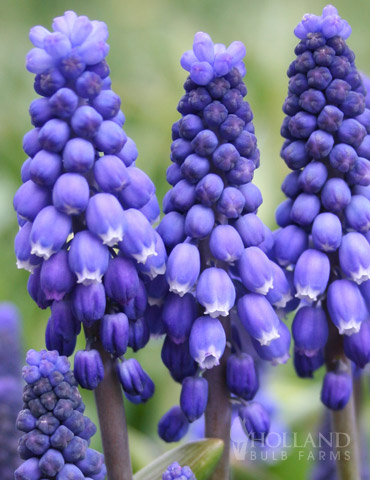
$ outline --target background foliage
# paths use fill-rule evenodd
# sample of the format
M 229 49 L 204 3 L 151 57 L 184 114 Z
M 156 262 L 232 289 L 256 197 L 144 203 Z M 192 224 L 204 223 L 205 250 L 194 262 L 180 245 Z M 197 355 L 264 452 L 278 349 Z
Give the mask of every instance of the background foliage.
M 229 43 L 234 40 L 242 40 L 246 45 L 248 99 L 254 112 L 256 132 L 261 153 L 261 167 L 255 175 L 255 182 L 262 191 L 265 200 L 259 214 L 270 228 L 274 228 L 274 208 L 283 198 L 279 185 L 288 170 L 278 155 L 282 141 L 279 132 L 283 116 L 281 108 L 287 89 L 286 69 L 293 58 L 293 49 L 297 42 L 293 34 L 294 28 L 305 12 L 320 14 L 325 2 L 318 0 L 114 0 L 95 1 L 87 0 L 1 0 L 0 30 L 2 38 L 0 45 L 0 242 L 1 255 L 0 300 L 12 300 L 19 306 L 24 318 L 24 348 L 42 348 L 44 344 L 44 330 L 49 313 L 38 310 L 26 293 L 27 273 L 16 269 L 13 251 L 13 239 L 17 230 L 15 215 L 12 209 L 12 197 L 20 182 L 20 168 L 25 158 L 22 148 L 22 136 L 30 127 L 28 105 L 35 96 L 32 88 L 33 78 L 24 68 L 24 57 L 29 48 L 28 29 L 37 23 L 49 27 L 53 17 L 73 8 L 78 14 L 105 21 L 109 25 L 111 50 L 108 59 L 110 65 L 113 89 L 121 96 L 126 117 L 125 131 L 136 141 L 139 151 L 138 164 L 155 180 L 160 200 L 166 191 L 165 170 L 169 163 L 170 129 L 172 122 L 178 119 L 176 109 L 185 75 L 179 64 L 180 55 L 191 46 L 194 33 L 200 30 L 208 32 L 216 42 Z M 167 447 L 156 438 L 156 424 L 161 415 L 178 400 L 179 392 L 160 360 L 161 341 L 153 341 L 139 356 L 144 366 L 154 379 L 157 386 L 157 393 L 147 406 L 128 407 L 134 465 L 138 469 Z M 315 422 L 321 413 L 319 398 L 320 376 L 312 382 L 297 380 L 290 363 L 272 372 L 265 380 L 269 393 L 278 403 L 278 415 L 286 430 L 296 431 L 301 439 L 315 430 Z M 335 5 L 352 26 L 353 33 L 348 42 L 357 56 L 357 67 L 370 74 L 370 2 L 363 0 L 337 0 Z M 286 461 L 247 465 L 248 475 L 244 463 L 235 461 L 237 478 L 268 480 L 291 478 L 291 471 L 298 478 L 305 478 L 313 463 L 305 454 L 300 460 L 296 449 L 290 450 Z M 85 394 L 89 414 L 94 418 L 95 414 L 91 396 Z M 99 441 L 96 435 L 95 448 Z

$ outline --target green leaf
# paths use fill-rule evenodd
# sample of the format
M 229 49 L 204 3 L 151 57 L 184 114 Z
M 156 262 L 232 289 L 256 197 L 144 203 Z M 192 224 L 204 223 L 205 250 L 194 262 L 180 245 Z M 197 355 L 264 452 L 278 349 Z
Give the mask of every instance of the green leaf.
M 205 480 L 209 479 L 222 455 L 224 447 L 223 441 L 219 439 L 213 438 L 190 443 L 176 448 L 167 452 L 150 464 L 138 472 L 134 476 L 134 480 L 162 480 L 162 475 L 170 464 L 176 461 L 182 466 L 186 465 L 190 467 L 198 480 Z

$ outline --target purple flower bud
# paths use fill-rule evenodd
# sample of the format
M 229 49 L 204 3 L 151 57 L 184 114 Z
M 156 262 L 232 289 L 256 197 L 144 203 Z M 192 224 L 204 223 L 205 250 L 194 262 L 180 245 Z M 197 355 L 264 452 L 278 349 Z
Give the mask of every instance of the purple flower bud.
M 312 226 L 312 237 L 313 243 L 316 248 L 325 252 L 329 252 L 334 251 L 338 249 L 341 243 L 342 239 L 342 226 L 340 221 L 338 217 L 330 212 L 325 212 L 318 215 L 315 219 Z
M 308 249 L 301 254 L 296 264 L 294 275 L 294 284 L 297 291 L 296 296 L 301 299 L 305 299 L 309 302 L 316 301 L 319 296 L 323 294 L 328 284 L 330 272 L 330 262 L 326 254 L 317 250 L 312 249 Z
M 109 260 L 109 265 L 104 277 L 104 285 L 108 296 L 121 305 L 126 305 L 136 294 L 139 287 L 139 278 L 134 264 L 132 260 L 125 258 L 117 257 Z
M 287 226 L 291 223 L 291 220 L 290 215 L 293 204 L 293 200 L 291 199 L 287 199 L 280 203 L 280 204 L 276 209 L 275 214 L 275 218 L 276 222 L 279 226 L 283 228 Z
M 352 381 L 351 376 L 345 373 L 327 372 L 324 378 L 323 384 L 321 392 L 321 400 L 324 405 L 328 408 L 332 410 L 339 410 L 343 409 L 348 402 L 351 396 L 352 392 Z
M 179 406 L 175 406 L 170 409 L 160 420 L 158 426 L 158 434 L 166 443 L 179 441 L 180 439 L 184 437 L 188 430 L 189 426 L 189 422 Z
M 99 237 L 102 241 L 104 245 L 112 246 L 121 241 L 122 241 L 126 227 L 124 212 L 116 197 L 108 193 L 99 193 L 92 197 L 89 201 L 86 212 L 86 221 L 88 229 Z
M 322 349 L 315 354 L 311 356 L 307 356 L 301 353 L 296 349 L 294 352 L 294 364 L 295 370 L 297 374 L 300 378 L 313 378 L 313 373 L 318 369 L 324 364 L 324 357 Z
M 243 195 L 237 188 L 233 187 L 226 187 L 223 191 L 217 203 L 217 211 L 229 218 L 236 218 L 240 215 L 243 210 L 245 204 L 245 200 Z
M 62 171 L 62 163 L 61 158 L 58 154 L 46 151 L 47 150 L 40 150 L 34 157 L 30 163 L 29 172 L 31 180 L 38 184 L 42 186 L 49 186 L 53 185 Z
M 135 259 L 139 263 L 145 263 L 148 258 L 152 255 L 156 255 L 156 238 L 155 233 L 150 224 L 143 214 L 135 209 L 130 209 L 125 211 L 125 217 L 127 228 L 123 241 L 119 243 L 119 249 L 126 255 Z
M 348 172 L 354 166 L 357 159 L 357 154 L 353 147 L 344 143 L 336 144 L 329 155 L 330 164 L 332 167 L 337 169 L 341 172 Z
M 32 222 L 40 211 L 51 203 L 51 196 L 49 190 L 36 184 L 32 180 L 28 180 L 18 189 L 14 197 L 13 205 L 18 215 L 27 220 Z
M 227 316 L 234 305 L 236 295 L 234 286 L 228 274 L 223 269 L 212 267 L 206 269 L 200 274 L 196 290 L 196 297 L 198 301 L 205 309 L 205 315 L 209 315 L 213 318 L 216 318 L 220 316 Z
M 303 226 L 307 226 L 311 224 L 319 212 L 321 207 L 319 198 L 313 194 L 301 193 L 295 200 L 292 207 L 290 217 L 293 221 Z
M 161 222 L 157 228 L 157 231 L 163 240 L 164 243 L 168 249 L 172 249 L 176 245 L 182 242 L 185 238 L 185 234 L 184 229 L 185 221 L 184 216 L 177 212 L 171 212 L 164 216 Z
M 87 180 L 81 175 L 73 173 L 65 173 L 58 178 L 53 189 L 53 203 L 56 208 L 63 213 L 70 215 L 77 215 L 83 212 L 87 206 L 89 198 L 89 186 Z
M 129 342 L 128 344 L 132 349 L 135 352 L 145 347 L 148 342 L 150 338 L 150 334 L 149 329 L 144 317 L 143 317 L 129 323 Z
M 190 69 L 192 64 L 197 61 L 197 58 L 194 53 L 193 50 L 187 50 L 182 56 L 180 61 L 181 65 L 186 71 L 190 71 Z
M 317 120 L 318 125 L 320 129 L 326 131 L 330 133 L 334 133 L 340 128 L 344 116 L 342 111 L 338 108 L 333 105 L 326 105 L 320 113 Z
M 357 149 L 357 151 L 358 155 L 367 159 L 370 159 L 370 135 L 366 135 L 360 146 Z
M 200 256 L 197 247 L 191 244 L 185 243 L 181 243 L 174 248 L 169 256 L 167 264 L 166 277 L 168 283 L 170 287 L 170 291 L 182 296 L 191 290 L 197 281 L 200 271 Z
M 87 441 L 77 436 L 76 435 L 63 451 L 63 455 L 65 460 L 70 463 L 74 463 L 85 457 L 88 445 Z
M 256 402 L 251 402 L 244 406 L 239 409 L 238 414 L 244 431 L 252 440 L 264 442 L 264 441 L 268 434 L 270 429 L 270 419 L 269 415 L 265 409 L 260 403 Z
M 148 306 L 144 314 L 144 318 L 149 330 L 150 335 L 154 338 L 158 338 L 165 333 L 163 324 L 161 316 L 161 307 L 157 305 L 151 305 L 153 306 Z
M 123 389 L 127 393 L 135 396 L 142 395 L 148 384 L 152 384 L 153 383 L 148 374 L 144 371 L 139 363 L 136 359 L 132 358 L 121 362 L 117 365 L 117 373 Z
M 65 464 L 61 471 L 58 474 L 58 480 L 71 480 L 69 479 L 76 480 L 84 480 L 85 477 L 79 468 L 72 464 Z
M 147 294 L 146 287 L 141 279 L 139 281 L 139 286 L 135 295 L 135 297 L 130 300 L 127 305 L 124 306 L 124 311 L 127 316 L 129 320 L 136 320 L 144 315 L 147 304 Z
M 271 304 L 276 307 L 281 308 L 285 308 L 288 302 L 292 299 L 291 288 L 287 278 L 284 272 L 275 262 L 271 262 L 272 271 L 273 275 L 273 285 L 267 294 L 266 297 Z
M 368 321 L 363 321 L 360 328 L 359 332 L 354 334 L 350 336 L 346 335 L 343 340 L 343 345 L 346 356 L 356 364 L 359 368 L 364 368 L 366 364 L 370 361 L 370 345 L 369 341 L 370 337 L 370 325 Z
M 233 394 L 247 401 L 252 400 L 256 393 L 259 387 L 259 382 L 256 368 L 253 359 L 249 354 L 242 353 L 237 355 L 234 354 L 229 357 L 227 361 L 226 380 L 229 391 Z
M 203 369 L 210 369 L 215 366 L 219 365 L 219 361 L 223 354 L 226 346 L 226 337 L 224 329 L 222 325 L 218 319 L 206 316 L 196 318 L 191 330 L 189 342 L 190 353 L 193 358 L 199 365 Z
M 279 319 L 268 300 L 263 295 L 252 293 L 243 296 L 238 302 L 237 307 L 239 316 L 245 328 L 250 335 L 261 343 L 261 345 L 268 345 L 275 339 L 279 338 L 278 328 L 279 326 Z
M 187 140 L 191 140 L 204 128 L 202 120 L 198 115 L 189 114 L 184 116 L 181 120 L 179 131 L 181 137 Z
M 77 323 L 73 317 L 71 311 L 66 308 L 62 308 L 57 310 L 57 315 L 52 315 L 48 321 L 45 334 L 45 339 L 46 347 L 50 350 L 55 350 L 62 355 L 68 356 L 72 355 L 76 345 L 77 335 L 72 331 L 77 329 L 76 328 Z M 66 325 L 62 324 L 65 319 L 67 321 Z M 69 333 L 63 332 L 66 327 Z M 57 302 L 62 304 L 65 302 Z
M 170 294 L 166 297 L 162 313 L 162 319 L 166 333 L 171 339 L 176 344 L 182 343 L 189 338 L 190 332 L 194 321 L 197 315 L 196 303 L 194 297 L 190 294 L 186 294 L 181 297 L 175 294 Z
M 26 133 L 23 138 L 23 149 L 28 156 L 30 157 L 34 157 L 42 148 L 41 144 L 39 142 L 39 134 L 40 130 L 39 128 L 35 128 Z
M 208 207 L 201 205 L 193 205 L 188 212 L 185 219 L 185 223 L 184 230 L 186 235 L 193 238 L 203 238 L 208 236 L 211 232 L 213 228 L 215 219 L 214 213 L 212 209 Z
M 167 168 L 166 173 L 166 179 L 169 184 L 173 186 L 177 184 L 183 177 L 181 170 L 181 168 L 177 163 L 173 163 Z M 198 157 L 198 156 L 195 158 L 204 158 L 202 157 Z
M 127 167 L 128 167 L 134 163 L 138 156 L 138 151 L 135 142 L 129 137 L 127 137 L 127 140 L 123 147 L 117 155 L 122 161 L 125 165 Z
M 370 161 L 365 158 L 358 157 L 352 170 L 346 176 L 349 184 L 357 184 L 361 185 L 366 186 L 370 185 Z
M 237 230 L 230 225 L 218 225 L 212 231 L 209 242 L 209 247 L 212 254 L 216 259 L 229 263 L 235 263 L 240 257 L 244 250 L 243 242 Z
M 155 232 L 156 243 L 155 250 L 156 255 L 149 256 L 144 264 L 138 264 L 138 270 L 145 275 L 149 276 L 150 279 L 154 279 L 158 275 L 163 275 L 166 270 L 167 252 L 163 241 L 159 234 Z
M 14 476 L 15 480 L 36 480 L 41 479 L 42 473 L 39 467 L 39 458 L 34 457 L 27 460 L 14 472 Z
M 117 357 L 124 355 L 127 349 L 129 332 L 129 323 L 127 317 L 124 313 L 118 312 L 120 313 L 106 315 L 102 318 L 100 326 L 100 338 L 105 350 Z
M 328 156 L 332 149 L 334 144 L 334 139 L 332 135 L 322 130 L 315 130 L 310 136 L 306 143 L 305 147 L 307 151 L 310 156 L 316 159 L 322 159 Z
M 92 168 L 95 158 L 95 151 L 92 143 L 84 139 L 80 138 L 74 138 L 68 141 L 63 151 L 63 161 L 64 167 L 66 171 L 71 172 L 84 173 L 88 171 Z
M 121 151 L 123 147 L 127 140 L 127 136 L 120 126 L 116 123 L 110 120 L 106 120 L 101 123 L 94 137 L 94 141 L 96 146 L 98 150 L 103 152 L 108 155 L 115 154 Z
M 181 138 L 179 138 L 172 142 L 171 147 L 171 160 L 179 164 L 181 164 L 189 155 L 193 153 L 193 149 L 191 143 Z
M 76 463 L 77 467 L 82 471 L 86 478 L 88 476 L 92 478 L 92 480 L 103 480 L 106 476 L 106 468 L 104 464 L 104 459 L 103 455 L 95 450 L 89 448 L 86 450 L 86 454 L 84 458 Z
M 345 209 L 345 215 L 346 221 L 349 227 L 362 233 L 368 232 L 370 228 L 370 201 L 365 197 L 361 195 L 353 195 L 350 202 Z
M 108 193 L 116 194 L 118 193 L 129 184 L 130 180 L 125 164 L 116 156 L 111 155 L 107 155 L 100 158 L 94 165 L 94 177 L 101 190 Z
M 60 300 L 73 289 L 76 279 L 69 267 L 68 260 L 68 254 L 66 250 L 62 250 L 51 256 L 48 260 L 44 261 L 41 267 L 40 278 L 40 285 L 44 293 L 47 300 Z
M 181 172 L 183 176 L 187 180 L 192 183 L 196 183 L 208 173 L 210 169 L 210 163 L 207 158 L 200 156 L 196 154 L 192 154 L 187 156 L 185 160 L 181 166 Z
M 119 193 L 119 198 L 124 208 L 141 208 L 146 204 L 155 193 L 155 187 L 153 183 L 147 175 L 147 174 L 138 168 L 132 166 L 127 168 L 127 172 L 129 181 L 128 185 Z
M 252 157 L 256 150 L 257 145 L 257 141 L 255 135 L 247 130 L 243 130 L 238 137 L 234 141 L 235 146 L 238 151 L 243 157 L 250 158 Z
M 235 147 L 235 146 L 229 143 L 225 143 L 218 147 L 213 153 L 212 159 L 215 166 L 220 169 L 224 171 L 228 171 L 232 169 L 235 165 L 237 161 L 240 157 L 239 153 Z
M 50 449 L 40 458 L 39 466 L 41 470 L 44 475 L 53 477 L 57 475 L 57 473 L 61 470 L 65 463 L 62 453 L 54 449 Z
M 329 69 L 325 67 L 317 67 L 310 70 L 307 74 L 308 87 L 315 88 L 321 90 L 325 90 L 328 86 L 332 80 L 332 76 Z
M 203 113 L 203 117 L 205 122 L 208 127 L 216 127 L 221 125 L 226 119 L 228 115 L 228 112 L 226 108 L 222 103 L 218 101 L 214 101 L 205 107 Z M 240 130 L 238 134 L 242 133 L 240 128 Z M 237 135 L 236 134 L 235 139 Z
M 16 235 L 14 243 L 15 252 L 17 260 L 16 264 L 19 269 L 23 268 L 28 271 L 32 273 L 42 260 L 40 257 L 31 254 L 31 249 L 30 236 L 32 225 L 30 222 L 26 222 Z
M 292 326 L 292 332 L 295 343 L 295 347 L 299 354 L 303 354 L 309 357 L 316 355 L 325 346 L 328 336 L 328 326 L 326 316 L 323 310 L 319 307 L 303 307 L 298 310 L 295 316 Z
M 213 173 L 208 174 L 199 181 L 195 189 L 195 194 L 198 200 L 203 204 L 207 206 L 212 206 L 220 197 L 222 193 L 224 188 L 224 184 L 221 178 L 217 175 Z
M 299 176 L 298 183 L 300 188 L 306 193 L 318 193 L 324 185 L 327 179 L 328 173 L 327 169 L 323 163 L 319 162 L 312 162 L 305 167 Z
M 92 102 L 92 106 L 101 114 L 104 119 L 110 119 L 116 115 L 119 111 L 121 104 L 120 97 L 116 93 L 111 90 L 102 90 L 99 95 L 94 98 Z
M 245 123 L 237 114 L 239 110 L 234 114 L 229 114 L 220 125 L 220 132 L 223 139 L 230 141 L 234 141 L 242 134 Z M 220 163 L 222 166 L 218 167 L 226 170 L 232 168 L 228 164 L 229 159 L 235 163 L 235 157 L 238 158 L 239 154 L 238 150 L 234 151 L 234 150 L 230 148 L 222 151 L 222 148 L 214 160 L 214 164 Z M 250 141 L 253 146 L 254 144 L 252 141 L 254 137 L 246 136 L 245 141 L 251 140 Z M 239 144 L 243 149 L 242 145 L 243 135 L 239 140 Z M 221 168 L 224 166 L 226 168 Z
M 248 213 L 255 212 L 262 203 L 262 196 L 260 191 L 257 186 L 251 183 L 240 185 L 239 189 L 243 195 L 245 199 L 245 203 L 243 211 Z
M 57 119 L 48 120 L 40 130 L 38 138 L 41 146 L 46 150 L 54 152 L 60 152 L 65 146 L 70 135 L 70 131 L 69 127 L 67 123 L 61 120 Z
M 339 248 L 339 260 L 343 273 L 351 280 L 352 280 L 358 284 L 364 283 L 362 282 L 369 280 L 370 270 L 370 246 L 364 235 L 356 232 L 350 232 L 343 236 L 342 242 Z
M 243 242 L 245 247 L 256 246 L 263 242 L 264 238 L 264 225 L 260 219 L 253 213 L 249 213 L 239 218 L 235 223 L 235 227 L 239 234 Z
M 340 108 L 346 116 L 355 116 L 359 115 L 363 113 L 365 109 L 365 99 L 363 94 L 355 91 L 350 91 L 345 99 L 340 106 Z
M 47 300 L 43 291 L 40 285 L 40 274 L 41 268 L 36 268 L 33 273 L 29 277 L 27 287 L 28 292 L 31 297 L 35 302 L 41 309 L 45 309 L 49 306 L 51 302 Z
M 218 144 L 218 140 L 216 135 L 213 131 L 209 130 L 203 130 L 199 132 L 191 142 L 191 145 L 197 155 L 204 156 L 211 155 L 215 150 Z
M 355 148 L 359 147 L 362 141 L 366 135 L 366 130 L 364 126 L 356 120 L 352 118 L 344 120 L 339 128 L 337 133 L 339 142 L 351 145 Z
M 245 287 L 250 291 L 266 295 L 273 285 L 273 274 L 270 261 L 264 252 L 257 247 L 248 247 L 243 252 L 238 262 L 238 268 L 240 276 Z
M 202 416 L 206 408 L 208 400 L 208 383 L 206 379 L 201 377 L 186 377 L 182 383 L 182 386 L 180 398 L 180 403 L 181 409 L 186 416 L 189 422 L 193 422 Z
M 194 475 L 190 468 L 191 467 L 185 466 L 186 467 L 181 467 L 178 462 L 173 462 L 162 475 L 162 480 L 168 480 L 179 479 L 183 478 L 183 480 L 196 480 Z
M 107 247 L 101 243 L 100 239 L 92 233 L 88 231 L 83 231 L 76 233 L 71 243 L 68 257 L 70 269 L 77 275 L 77 283 L 81 283 L 84 285 L 89 285 L 92 283 L 100 283 L 108 267 L 109 261 L 109 252 Z
M 313 114 L 318 114 L 322 110 L 326 103 L 326 99 L 324 95 L 321 91 L 310 88 L 301 94 L 299 100 L 299 104 L 301 108 L 306 111 Z
M 54 206 L 48 206 L 39 212 L 33 223 L 30 236 L 31 247 L 31 253 L 44 258 L 46 260 L 52 255 L 60 250 L 65 243 L 71 230 L 72 224 L 70 217 L 60 212 Z
M 297 170 L 303 167 L 308 163 L 310 159 L 308 154 L 305 148 L 305 142 L 301 141 L 294 141 L 284 148 L 281 154 L 282 157 L 286 163 L 288 167 L 294 170 Z
M 99 352 L 96 350 L 78 350 L 75 355 L 74 374 L 76 379 L 82 387 L 91 390 L 95 390 L 104 377 L 104 369 L 102 361 Z
M 166 336 L 162 349 L 161 356 L 163 362 L 170 372 L 175 381 L 182 382 L 184 378 L 194 375 L 197 370 L 197 365 L 191 356 L 189 350 L 189 342 L 187 341 L 180 344 L 177 344 L 172 341 L 169 336 Z
M 71 125 L 75 133 L 80 136 L 86 138 L 93 138 L 95 135 L 103 120 L 101 115 L 93 108 L 87 105 L 83 105 L 76 110 L 71 119 Z
M 329 287 L 327 297 L 328 308 L 331 320 L 337 327 L 340 334 L 351 335 L 359 332 L 362 323 L 367 317 L 367 311 L 365 303 L 360 291 L 356 284 L 348 280 L 335 280 Z
M 195 186 L 184 179 L 179 181 L 169 193 L 172 206 L 172 210 L 176 209 L 183 212 L 188 210 L 195 202 Z
M 147 219 L 152 225 L 158 223 L 160 219 L 160 208 L 159 203 L 157 198 L 154 194 L 149 201 L 140 209 L 140 211 Z
M 214 48 L 213 43 L 210 36 L 206 33 L 202 32 L 197 32 L 194 37 L 193 48 L 194 53 L 200 62 L 207 62 L 212 64 L 214 60 Z
M 330 178 L 326 183 L 322 190 L 321 196 L 321 200 L 324 207 L 328 210 L 334 213 L 339 213 L 350 203 L 351 199 L 351 193 L 350 189 L 344 180 L 340 178 Z
M 106 298 L 104 286 L 100 283 L 94 283 L 88 286 L 82 285 L 77 285 L 74 290 L 72 298 L 73 306 L 73 311 L 77 319 L 82 322 L 87 326 L 91 326 L 96 321 L 101 319 L 104 314 L 106 306 Z
M 274 339 L 267 345 L 263 345 L 258 341 L 252 337 L 252 342 L 255 349 L 257 353 L 263 360 L 271 362 L 273 366 L 274 365 L 283 364 L 287 362 L 290 356 L 289 351 L 291 338 L 289 329 L 281 320 L 277 329 L 278 337 Z

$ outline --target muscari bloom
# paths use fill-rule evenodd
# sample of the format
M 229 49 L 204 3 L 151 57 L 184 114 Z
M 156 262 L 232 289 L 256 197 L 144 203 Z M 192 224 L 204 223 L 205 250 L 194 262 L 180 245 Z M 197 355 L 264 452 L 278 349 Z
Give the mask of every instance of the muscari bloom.
M 306 15 L 294 31 L 300 40 L 295 50 L 296 58 L 288 68 L 289 86 L 283 109 L 286 116 L 280 131 L 285 140 L 280 154 L 292 172 L 284 179 L 282 189 L 287 198 L 276 211 L 276 220 L 280 228 L 276 233 L 273 259 L 283 268 L 292 271 L 297 298 L 301 300 L 292 328 L 295 345 L 294 362 L 299 377 L 310 377 L 324 362 L 324 351 L 329 335 L 328 324 L 332 323 L 343 338 L 344 353 L 361 369 L 369 362 L 368 331 L 367 319 L 368 315 L 367 285 L 370 274 L 370 250 L 367 233 L 370 228 L 370 205 L 369 201 L 370 169 L 370 111 L 365 99 L 366 91 L 354 61 L 356 57 L 345 42 L 352 31 L 347 22 L 340 18 L 334 6 L 324 8 L 321 16 Z M 352 388 L 350 372 L 346 372 L 343 365 L 335 364 L 325 377 L 321 397 L 324 404 L 331 409 L 342 409 L 349 399 Z
M 22 372 L 26 385 L 23 391 L 24 408 L 19 412 L 16 424 L 17 428 L 23 433 L 19 443 L 18 450 L 20 456 L 24 461 L 15 472 L 14 479 L 19 480 L 36 479 L 45 478 L 63 480 L 71 479 L 82 480 L 89 478 L 96 480 L 103 480 L 107 474 L 103 455 L 95 450 L 89 447 L 91 437 L 95 434 L 96 428 L 92 421 L 84 415 L 85 406 L 78 391 L 77 382 L 71 370 L 67 357 L 59 355 L 57 351 L 41 351 L 29 350 L 26 359 L 28 365 L 24 367 Z
M 245 46 L 237 41 L 228 46 L 213 43 L 209 35 L 199 31 L 195 36 L 192 50 L 185 52 L 181 59 L 181 65 L 189 74 L 184 84 L 185 93 L 176 108 L 182 117 L 172 125 L 171 165 L 167 168 L 167 181 L 172 187 L 164 197 L 163 208 L 165 215 L 157 229 L 168 254 L 167 270 L 160 291 L 158 276 L 154 282 L 158 290 L 152 289 L 148 299 L 159 309 L 166 337 L 163 345 L 162 359 L 174 379 L 182 384 L 180 411 L 172 409 L 160 422 L 159 434 L 166 441 L 178 440 L 186 431 L 184 418 L 191 422 L 202 416 L 206 408 L 208 397 L 207 381 L 202 376 L 205 371 L 219 365 L 229 341 L 234 351 L 227 368 L 227 382 L 230 392 L 237 402 L 245 403 L 252 400 L 258 388 L 258 374 L 252 355 L 234 345 L 234 339 L 225 334 L 238 305 L 239 316 L 232 328 L 241 329 L 244 336 L 250 335 L 262 347 L 253 353 L 272 363 L 285 362 L 289 356 L 290 334 L 285 332 L 282 339 L 267 353 L 268 345 L 280 337 L 277 309 L 284 306 L 293 298 L 294 287 L 280 267 L 270 259 L 274 241 L 271 232 L 255 214 L 262 201 L 261 192 L 251 182 L 260 162 L 250 105 L 245 99 L 247 90 L 242 78 L 246 72 L 244 62 Z M 183 426 L 176 431 L 176 424 Z
M 179 463 L 178 462 L 174 462 L 167 468 L 166 472 L 164 472 L 162 476 L 162 480 L 196 480 L 196 478 L 189 466 L 187 466 L 181 467 Z
M 10 480 L 14 479 L 14 471 L 20 464 L 17 448 L 20 436 L 15 427 L 15 423 L 18 412 L 22 406 L 21 399 L 22 386 L 21 369 L 21 323 L 18 311 L 12 304 L 2 303 L 0 306 L 0 477 L 5 480 Z
M 138 350 L 148 342 L 149 335 L 138 335 L 134 322 L 138 321 L 142 332 L 149 332 L 144 315 L 147 303 L 147 285 L 159 274 L 165 273 L 167 255 L 162 241 L 152 227 L 160 212 L 154 185 L 149 178 L 135 163 L 138 154 L 134 141 L 128 137 L 122 127 L 125 121 L 120 98 L 112 89 L 106 57 L 109 51 L 107 26 L 102 22 L 94 21 L 69 11 L 54 20 L 51 31 L 38 25 L 30 30 L 30 39 L 34 46 L 26 57 L 26 67 L 35 77 L 34 88 L 39 97 L 32 101 L 29 111 L 33 128 L 23 138 L 23 149 L 28 157 L 22 168 L 22 185 L 15 194 L 14 207 L 18 216 L 20 229 L 15 240 L 16 265 L 32 272 L 27 289 L 40 308 L 52 307 L 46 333 L 47 348 L 70 356 L 73 352 L 82 324 L 90 331 L 88 345 L 101 336 L 103 347 L 114 357 L 122 357 L 128 345 Z M 95 388 L 104 376 L 99 352 L 82 351 L 76 358 L 76 378 L 86 388 Z M 132 339 L 129 343 L 129 332 L 136 332 Z

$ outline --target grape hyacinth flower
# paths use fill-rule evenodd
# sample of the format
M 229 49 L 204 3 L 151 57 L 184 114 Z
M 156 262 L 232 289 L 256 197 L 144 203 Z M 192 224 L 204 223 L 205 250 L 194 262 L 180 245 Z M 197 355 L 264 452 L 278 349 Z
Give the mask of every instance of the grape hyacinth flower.
M 281 268 L 292 273 L 297 298 L 301 300 L 293 322 L 292 332 L 295 344 L 294 363 L 299 377 L 310 377 L 324 362 L 324 355 L 329 370 L 324 379 L 321 397 L 327 407 L 334 410 L 343 409 L 351 397 L 352 387 L 350 360 L 362 369 L 370 360 L 370 345 L 368 341 L 368 317 L 370 274 L 370 249 L 367 232 L 370 228 L 370 111 L 365 99 L 366 91 L 355 63 L 355 55 L 345 42 L 352 32 L 349 24 L 338 16 L 336 8 L 330 5 L 324 8 L 321 16 L 305 15 L 294 31 L 300 40 L 295 49 L 296 58 L 288 68 L 289 86 L 283 109 L 286 116 L 280 132 L 285 139 L 280 155 L 292 172 L 285 177 L 282 189 L 287 198 L 276 211 L 276 220 L 280 228 L 275 235 L 274 258 Z
M 159 435 L 166 441 L 178 441 L 186 432 L 188 423 L 200 418 L 207 409 L 216 408 L 206 435 L 223 437 L 228 446 L 229 433 L 224 426 L 218 429 L 215 415 L 227 415 L 230 408 L 229 397 L 220 405 L 213 382 L 222 382 L 235 402 L 247 406 L 258 390 L 258 370 L 254 360 L 257 356 L 274 364 L 285 362 L 289 356 L 290 334 L 287 328 L 280 339 L 278 310 L 293 298 L 293 288 L 283 270 L 271 260 L 273 241 L 272 233 L 255 214 L 263 199 L 259 189 L 251 183 L 254 173 L 260 162 L 250 105 L 245 99 L 247 89 L 242 79 L 246 72 L 244 62 L 245 46 L 237 40 L 227 47 L 213 42 L 208 34 L 199 31 L 194 38 L 193 49 L 186 52 L 181 59 L 181 65 L 189 74 L 184 84 L 185 93 L 176 108 L 182 117 L 172 125 L 171 165 L 167 168 L 167 181 L 172 187 L 164 197 L 163 208 L 165 215 L 157 229 L 169 256 L 161 293 L 149 294 L 149 303 L 158 309 L 166 336 L 162 351 L 162 359 L 174 379 L 182 384 L 180 407 L 173 407 L 159 422 Z M 240 344 L 240 336 L 252 338 L 261 346 L 255 350 L 251 342 L 248 348 Z M 268 433 L 268 416 L 261 407 L 254 415 L 263 412 L 264 434 Z M 259 424 L 257 419 L 246 433 L 260 438 L 253 428 Z M 277 342 L 271 352 L 267 349 L 272 342 Z M 216 368 L 221 363 L 227 368 L 223 370 Z M 160 280 L 158 276 L 154 281 L 157 288 Z M 221 378 L 213 378 L 213 372 Z
M 54 19 L 52 32 L 38 25 L 30 30 L 30 39 L 34 46 L 26 57 L 26 68 L 35 75 L 34 88 L 39 97 L 32 101 L 29 111 L 33 128 L 24 136 L 23 149 L 29 157 L 22 168 L 22 185 L 15 194 L 14 207 L 18 215 L 20 229 L 14 241 L 18 267 L 31 271 L 28 288 L 30 294 L 40 308 L 50 307 L 51 314 L 46 331 L 46 347 L 67 356 L 72 355 L 82 324 L 87 336 L 87 350 L 78 352 L 75 361 L 76 378 L 84 388 L 95 389 L 105 376 L 100 352 L 93 347 L 95 341 L 114 359 L 124 356 L 128 346 L 136 350 L 145 346 L 149 338 L 144 314 L 147 306 L 147 284 L 159 274 L 164 274 L 167 255 L 161 239 L 152 227 L 160 213 L 153 182 L 135 163 L 138 154 L 134 141 L 127 136 L 122 127 L 125 121 L 120 98 L 112 89 L 106 57 L 109 51 L 107 25 L 67 11 L 63 16 Z M 152 387 L 141 400 L 146 401 L 153 393 Z
M 15 472 L 14 476 L 15 480 L 21 480 L 45 478 L 62 480 L 67 479 L 83 480 L 88 477 L 97 480 L 104 480 L 106 473 L 103 455 L 95 450 L 89 447 L 91 437 L 95 434 L 96 428 L 90 419 L 84 415 L 85 406 L 79 393 L 76 380 L 71 370 L 67 357 L 59 355 L 57 351 L 42 351 L 29 350 L 26 357 L 27 365 L 23 369 L 23 377 L 26 383 L 23 393 L 24 408 L 19 412 L 16 423 L 17 427 L 23 434 L 20 440 L 18 450 L 20 456 L 24 461 Z
M 0 306 L 0 477 L 4 480 L 14 480 L 14 471 L 20 464 L 17 448 L 19 439 L 19 434 L 15 427 L 15 423 L 18 412 L 22 406 L 21 399 L 22 386 L 21 369 L 21 323 L 19 314 L 16 308 L 10 303 L 1 303 Z
M 196 477 L 188 466 L 181 467 L 179 463 L 177 462 L 173 462 L 162 475 L 162 480 L 196 480 Z

